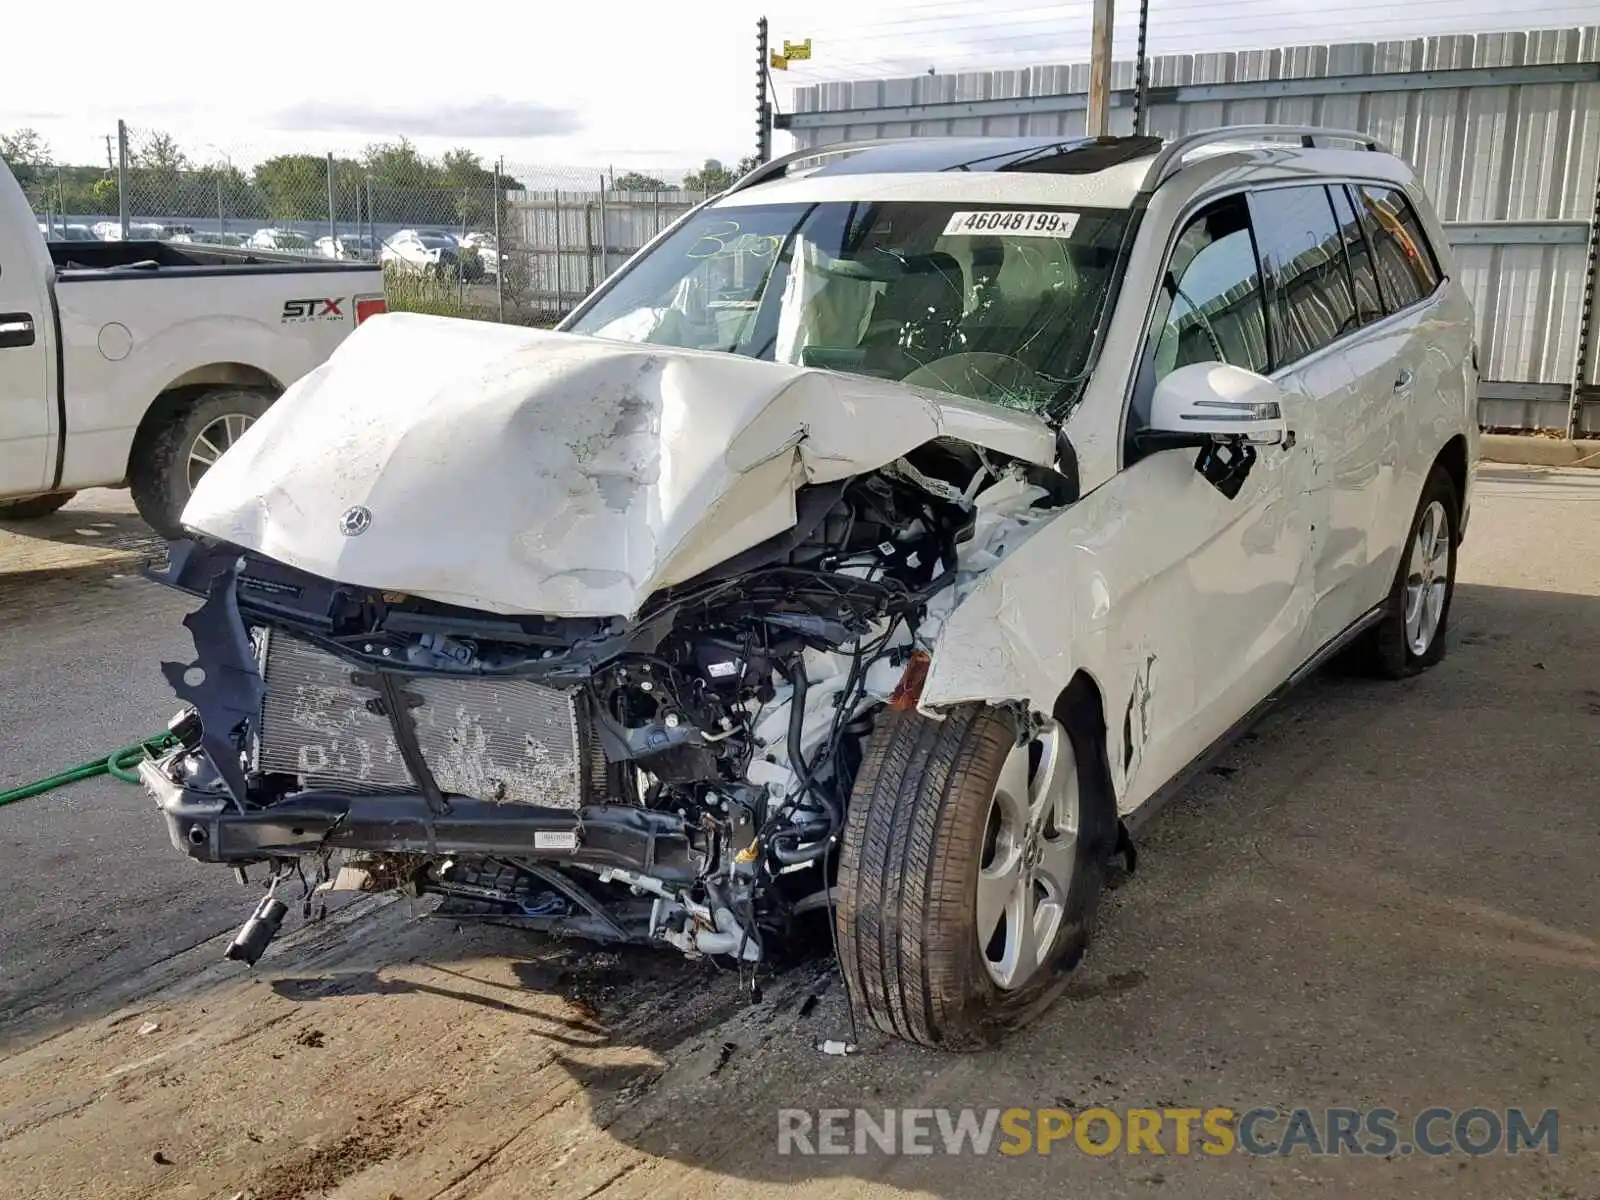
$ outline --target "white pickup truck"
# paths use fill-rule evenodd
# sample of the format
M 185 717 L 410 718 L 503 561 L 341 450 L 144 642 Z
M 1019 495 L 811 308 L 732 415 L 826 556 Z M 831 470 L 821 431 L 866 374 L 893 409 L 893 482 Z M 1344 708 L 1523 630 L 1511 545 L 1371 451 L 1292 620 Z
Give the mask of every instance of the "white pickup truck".
M 143 519 L 168 538 L 180 536 L 178 516 L 199 477 L 287 386 L 314 368 L 367 316 L 384 310 L 383 274 L 377 266 L 160 242 L 47 242 L 10 168 L 0 160 L 0 521 L 47 516 L 83 488 L 128 486 Z

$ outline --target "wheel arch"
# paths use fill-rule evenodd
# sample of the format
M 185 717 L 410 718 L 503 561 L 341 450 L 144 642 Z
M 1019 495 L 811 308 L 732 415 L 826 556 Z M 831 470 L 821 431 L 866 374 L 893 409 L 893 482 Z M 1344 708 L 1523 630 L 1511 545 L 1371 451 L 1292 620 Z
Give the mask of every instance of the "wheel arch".
M 168 421 L 186 405 L 207 392 L 220 388 L 236 388 L 280 395 L 285 387 L 277 378 L 262 368 L 244 362 L 215 362 L 190 369 L 167 383 L 150 403 L 135 432 L 125 470 L 125 478 L 131 474 L 133 462 L 148 448 L 150 441 Z
M 1079 764 L 1080 774 L 1087 767 L 1095 772 L 1097 786 L 1085 793 L 1085 797 L 1101 808 L 1097 825 L 1109 839 L 1102 848 L 1107 854 L 1111 851 L 1119 817 L 1115 774 L 1111 766 L 1113 750 L 1104 695 L 1096 678 L 1087 670 L 1079 668 L 1056 697 L 1051 709 L 1051 716 L 1065 727 L 1079 730 L 1098 751 L 1097 760 L 1091 764 Z
M 1454 488 L 1457 502 L 1460 507 L 1456 516 L 1455 535 L 1458 544 L 1464 537 L 1465 513 L 1469 498 L 1470 468 L 1467 440 L 1465 434 L 1457 433 L 1448 440 L 1436 456 L 1433 465 L 1443 468 L 1450 478 Z

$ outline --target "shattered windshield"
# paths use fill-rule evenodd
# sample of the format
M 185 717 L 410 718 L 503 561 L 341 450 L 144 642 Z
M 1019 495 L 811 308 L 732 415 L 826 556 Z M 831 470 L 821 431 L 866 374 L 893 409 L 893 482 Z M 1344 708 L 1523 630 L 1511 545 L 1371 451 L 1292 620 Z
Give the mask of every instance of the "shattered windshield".
M 566 331 L 610 339 L 718 351 L 899 381 L 1015 408 L 1040 411 L 1086 370 L 1128 216 L 1124 211 L 912 202 L 833 202 L 705 209 L 618 279 Z

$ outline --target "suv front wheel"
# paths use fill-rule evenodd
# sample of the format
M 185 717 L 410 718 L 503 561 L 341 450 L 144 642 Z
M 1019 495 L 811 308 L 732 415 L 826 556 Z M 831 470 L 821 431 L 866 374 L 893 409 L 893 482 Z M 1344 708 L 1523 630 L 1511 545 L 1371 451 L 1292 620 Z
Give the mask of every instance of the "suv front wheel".
M 1116 829 L 1103 739 L 1087 719 L 1051 720 L 1020 744 L 1013 714 L 982 705 L 965 705 L 936 721 L 912 712 L 881 713 L 853 789 L 841 850 L 837 918 L 842 969 L 852 1004 L 879 1030 L 916 1043 L 949 1050 L 978 1049 L 1039 1014 L 1056 996 L 1087 947 Z

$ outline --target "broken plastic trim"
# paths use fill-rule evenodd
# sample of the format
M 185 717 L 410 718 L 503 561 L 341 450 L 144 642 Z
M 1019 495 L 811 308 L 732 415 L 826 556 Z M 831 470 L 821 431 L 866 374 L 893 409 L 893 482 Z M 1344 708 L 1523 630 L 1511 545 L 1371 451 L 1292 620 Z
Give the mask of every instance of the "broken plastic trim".
M 243 808 L 248 789 L 234 733 L 242 724 L 256 719 L 266 691 L 256 663 L 254 649 L 239 612 L 236 583 L 244 558 L 201 555 L 197 566 L 204 579 L 205 603 L 182 619 L 191 634 L 197 657 L 190 665 L 163 661 L 160 669 L 178 698 L 196 710 L 201 722 L 200 744 L 226 785 L 236 806 Z M 166 573 L 145 572 L 154 581 L 173 586 L 188 569 L 197 547 L 192 543 L 173 544 Z M 188 677 L 196 671 L 200 677 L 191 684 Z

